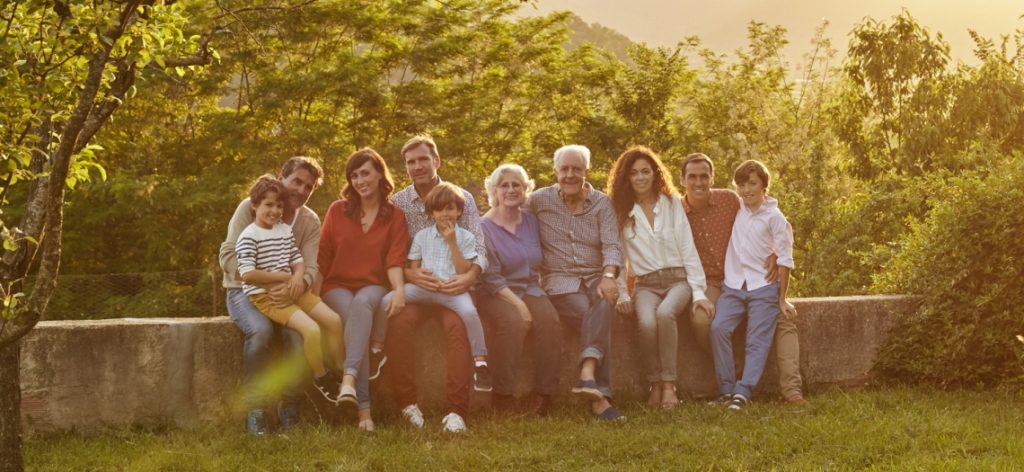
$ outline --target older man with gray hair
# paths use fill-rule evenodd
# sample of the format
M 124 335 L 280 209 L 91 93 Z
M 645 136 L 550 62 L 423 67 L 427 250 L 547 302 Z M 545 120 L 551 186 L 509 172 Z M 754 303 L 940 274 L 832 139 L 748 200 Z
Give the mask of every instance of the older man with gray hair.
M 613 309 L 619 296 L 616 281 L 623 259 L 614 209 L 608 197 L 591 186 L 586 180 L 590 165 L 590 150 L 580 144 L 560 147 L 553 155 L 557 184 L 535 191 L 528 202 L 529 208 L 539 221 L 542 252 L 544 261 L 541 271 L 542 285 L 566 327 L 580 331 L 581 346 L 579 379 L 571 392 L 590 401 L 592 413 L 600 420 L 620 420 L 626 417 L 609 402 L 611 395 L 609 368 L 611 339 L 610 328 Z

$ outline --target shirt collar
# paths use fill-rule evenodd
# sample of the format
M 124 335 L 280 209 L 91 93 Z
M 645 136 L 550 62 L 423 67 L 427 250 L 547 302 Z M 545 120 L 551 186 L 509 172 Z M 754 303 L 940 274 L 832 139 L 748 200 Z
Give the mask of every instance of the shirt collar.
M 691 206 L 687 195 L 683 195 L 682 200 L 685 213 L 689 214 L 697 210 Z M 716 201 L 715 194 L 716 196 L 715 188 L 711 188 L 709 194 L 708 207 L 712 207 L 716 206 Z
M 750 211 L 748 207 L 741 200 L 741 206 L 747 213 L 752 214 L 758 214 L 764 211 L 768 211 L 774 209 L 778 207 L 778 201 L 770 196 L 766 196 L 765 199 L 755 212 Z
M 585 181 L 583 184 L 583 188 L 586 192 L 586 195 L 583 201 L 587 203 L 592 203 L 592 198 L 595 193 L 593 187 L 589 182 Z M 558 197 L 564 201 L 564 197 L 562 196 L 562 192 L 559 184 L 555 183 L 555 187 L 557 191 Z

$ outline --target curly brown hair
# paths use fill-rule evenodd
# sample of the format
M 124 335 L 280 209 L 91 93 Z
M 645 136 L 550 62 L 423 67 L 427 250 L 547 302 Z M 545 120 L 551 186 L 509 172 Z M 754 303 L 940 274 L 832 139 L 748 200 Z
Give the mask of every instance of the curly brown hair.
M 650 149 L 644 146 L 633 146 L 622 153 L 615 162 L 609 175 L 606 192 L 611 200 L 619 223 L 620 231 L 636 223 L 630 215 L 636 201 L 636 197 L 629 179 L 633 165 L 639 159 L 644 159 L 648 161 L 654 172 L 654 179 L 653 187 L 666 196 L 680 195 L 678 191 L 670 178 L 666 178 L 669 174 L 661 159 Z
M 345 170 L 346 184 L 340 194 L 340 198 L 345 198 L 348 202 L 345 213 L 349 218 L 356 219 L 361 218 L 361 197 L 352 184 L 352 173 L 368 162 L 372 162 L 374 167 L 382 176 L 379 182 L 379 189 L 381 196 L 381 205 L 378 211 L 380 217 L 384 220 L 390 218 L 393 207 L 390 197 L 394 189 L 394 181 L 385 161 L 376 151 L 368 147 L 363 147 L 348 157 Z

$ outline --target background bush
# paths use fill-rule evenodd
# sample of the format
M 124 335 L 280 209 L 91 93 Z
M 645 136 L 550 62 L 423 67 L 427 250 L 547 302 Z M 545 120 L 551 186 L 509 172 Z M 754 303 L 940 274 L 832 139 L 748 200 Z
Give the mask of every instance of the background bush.
M 909 233 L 899 242 L 897 252 L 887 267 L 875 277 L 873 290 L 880 292 L 921 294 L 922 301 L 917 311 L 899 320 L 887 345 L 883 348 L 877 368 L 886 377 L 899 380 L 925 382 L 947 387 L 987 386 L 1024 379 L 1024 367 L 1019 360 L 1020 346 L 1015 336 L 1024 332 L 1024 293 L 1021 289 L 1024 273 L 1024 245 L 1020 239 L 1024 227 L 1024 161 L 1020 153 L 1015 153 L 985 175 L 975 172 L 949 179 L 948 185 L 932 185 L 928 195 L 935 205 L 923 221 L 913 224 Z

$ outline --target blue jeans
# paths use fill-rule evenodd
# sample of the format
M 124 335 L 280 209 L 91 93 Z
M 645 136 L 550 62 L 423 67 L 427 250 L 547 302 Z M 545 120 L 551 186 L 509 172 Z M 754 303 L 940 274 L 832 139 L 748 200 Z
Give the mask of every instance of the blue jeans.
M 294 364 L 303 366 L 289 378 L 281 396 L 282 403 L 293 403 L 297 405 L 302 393 L 301 380 L 306 374 L 302 338 L 298 332 L 281 325 L 277 325 L 255 307 L 240 288 L 227 288 L 226 293 L 226 304 L 229 317 L 244 334 L 243 361 L 245 376 L 244 396 L 247 410 L 267 407 L 269 394 L 259 380 L 259 376 L 265 372 L 268 366 L 271 352 L 271 344 L 276 331 L 280 335 L 284 349 L 289 357 L 297 356 L 303 362 Z
M 722 293 L 716 305 L 716 314 L 711 326 L 711 341 L 715 368 L 721 394 L 741 394 L 749 400 L 762 375 L 773 339 L 780 310 L 778 304 L 779 287 L 776 283 L 751 291 L 734 289 L 724 286 Z M 747 319 L 745 362 L 742 377 L 737 384 L 732 346 L 732 334 L 745 315 Z
M 554 295 L 548 296 L 565 326 L 579 332 L 581 345 L 580 364 L 589 357 L 597 360 L 598 366 L 595 372 L 595 380 L 601 393 L 606 397 L 611 398 L 610 375 L 609 364 L 611 341 L 611 328 L 612 306 L 598 293 L 599 278 L 588 287 L 581 283 L 579 291 L 575 293 Z
M 383 343 L 386 332 L 386 316 L 377 316 L 378 308 L 381 304 L 383 296 L 387 293 L 387 289 L 378 285 L 368 285 L 357 290 L 355 294 L 344 288 L 333 288 L 321 297 L 325 304 L 341 316 L 345 326 L 345 341 L 346 355 L 343 373 L 355 376 L 357 395 L 360 409 L 370 409 L 369 374 L 369 359 L 368 352 L 371 340 Z

